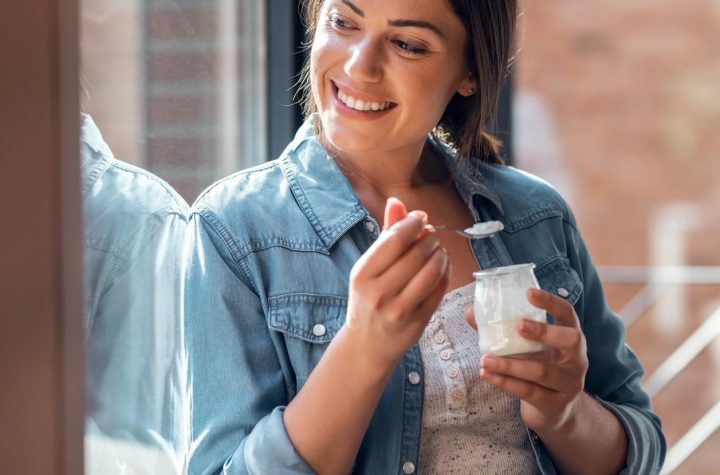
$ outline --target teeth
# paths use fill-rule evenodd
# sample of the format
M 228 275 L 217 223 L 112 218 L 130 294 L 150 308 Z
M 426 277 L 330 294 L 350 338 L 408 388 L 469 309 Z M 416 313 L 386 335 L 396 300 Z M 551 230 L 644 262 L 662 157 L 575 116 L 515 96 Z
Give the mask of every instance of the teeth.
M 362 100 L 355 98 L 344 93 L 338 89 L 338 97 L 343 103 L 349 107 L 359 111 L 381 111 L 386 109 L 390 106 L 389 102 L 378 103 L 376 102 L 366 102 Z

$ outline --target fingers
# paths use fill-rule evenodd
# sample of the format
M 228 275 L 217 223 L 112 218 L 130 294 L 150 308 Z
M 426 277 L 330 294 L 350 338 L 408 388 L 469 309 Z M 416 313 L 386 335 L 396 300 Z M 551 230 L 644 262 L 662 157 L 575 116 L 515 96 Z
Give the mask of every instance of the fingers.
M 429 231 L 422 237 L 415 242 L 397 261 L 378 277 L 380 283 L 380 287 L 387 296 L 396 296 L 421 269 L 437 250 L 439 245 L 437 236 L 434 231 Z
M 464 307 L 464 314 L 466 322 L 474 329 L 477 330 L 477 323 L 475 319 L 473 305 L 469 304 Z
M 560 394 L 533 382 L 518 379 L 508 376 L 490 372 L 481 368 L 481 375 L 482 379 L 490 384 L 515 396 L 522 400 L 527 402 L 536 407 L 542 407 L 548 404 L 549 401 L 560 397 Z
M 486 354 L 481 358 L 481 375 L 484 373 L 491 373 L 495 375 L 510 377 L 519 380 L 529 382 L 553 391 L 561 391 L 568 386 L 567 378 L 553 366 L 545 361 L 515 358 L 504 358 Z
M 447 290 L 451 273 L 451 266 L 448 264 L 443 275 L 430 294 L 419 306 L 417 309 L 417 314 L 427 316 L 428 319 L 439 305 Z M 429 322 L 425 321 L 421 321 L 420 324 L 424 326 Z
M 554 317 L 557 325 L 567 326 L 571 327 L 580 328 L 579 320 L 572 305 L 564 299 L 542 290 L 534 289 L 529 289 L 527 293 L 528 301 L 534 306 L 545 310 Z
M 438 284 L 447 272 L 449 265 L 449 259 L 447 253 L 444 249 L 438 247 L 422 267 L 401 290 L 393 305 L 398 305 L 402 308 L 417 308 L 435 290 Z
M 407 210 L 403 202 L 394 197 L 390 197 L 387 201 L 384 213 L 383 230 L 390 228 L 394 224 L 407 216 Z
M 540 342 L 549 347 L 564 350 L 570 350 L 575 349 L 581 345 L 583 337 L 582 332 L 577 328 L 566 326 L 554 325 L 523 319 L 518 325 L 518 331 L 520 335 L 528 339 Z
M 394 224 L 387 230 L 383 231 L 377 241 L 363 254 L 354 267 L 351 275 L 353 279 L 373 278 L 378 276 L 395 263 L 397 259 L 407 251 L 409 247 L 415 243 L 418 238 L 425 230 L 426 215 L 422 212 L 413 211 L 404 218 Z

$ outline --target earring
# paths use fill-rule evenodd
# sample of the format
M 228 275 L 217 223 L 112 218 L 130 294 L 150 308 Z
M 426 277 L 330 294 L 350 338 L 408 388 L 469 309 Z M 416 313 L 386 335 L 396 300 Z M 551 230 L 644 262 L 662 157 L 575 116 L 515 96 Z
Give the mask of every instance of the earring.
M 473 86 L 467 89 L 467 93 L 468 95 L 472 95 L 475 91 L 475 86 Z

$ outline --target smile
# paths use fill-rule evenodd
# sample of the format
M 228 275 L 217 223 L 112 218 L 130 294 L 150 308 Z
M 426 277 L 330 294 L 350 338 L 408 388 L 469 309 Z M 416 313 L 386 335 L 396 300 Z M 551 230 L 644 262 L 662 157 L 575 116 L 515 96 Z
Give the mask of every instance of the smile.
M 386 110 L 395 106 L 395 104 L 388 101 L 380 102 L 358 99 L 340 90 L 337 85 L 333 84 L 338 100 L 348 107 L 355 110 L 365 112 L 380 112 Z

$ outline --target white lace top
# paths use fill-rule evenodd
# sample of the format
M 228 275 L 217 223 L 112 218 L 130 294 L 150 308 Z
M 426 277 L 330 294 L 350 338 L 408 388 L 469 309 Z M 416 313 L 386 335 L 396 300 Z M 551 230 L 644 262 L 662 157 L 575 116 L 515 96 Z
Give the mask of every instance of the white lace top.
M 424 396 L 419 474 L 537 474 L 538 469 L 526 428 L 520 417 L 518 399 L 480 380 L 480 353 L 477 333 L 465 321 L 463 308 L 473 300 L 474 283 L 446 294 L 419 341 L 424 371 Z

